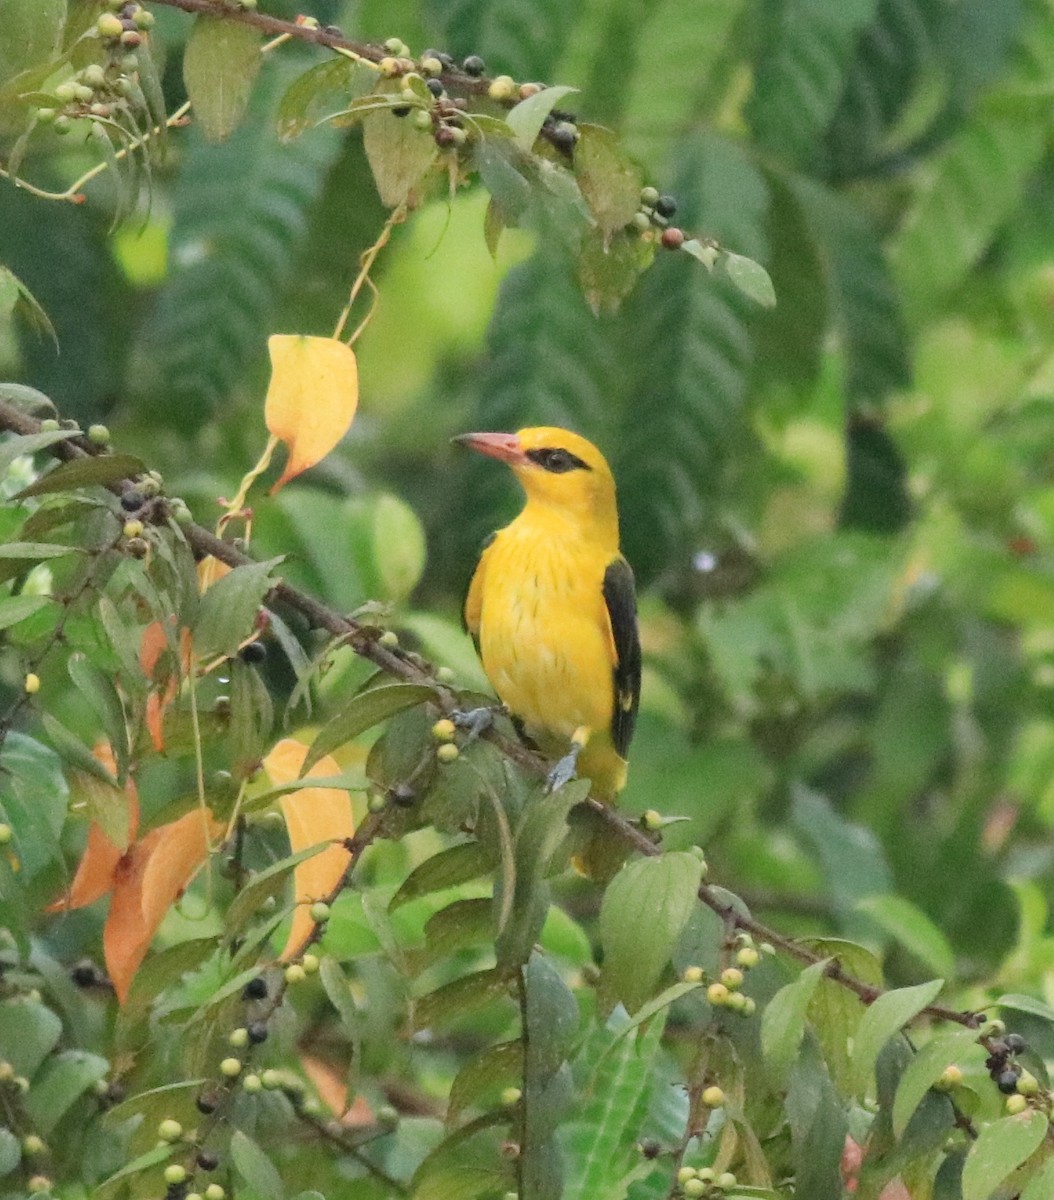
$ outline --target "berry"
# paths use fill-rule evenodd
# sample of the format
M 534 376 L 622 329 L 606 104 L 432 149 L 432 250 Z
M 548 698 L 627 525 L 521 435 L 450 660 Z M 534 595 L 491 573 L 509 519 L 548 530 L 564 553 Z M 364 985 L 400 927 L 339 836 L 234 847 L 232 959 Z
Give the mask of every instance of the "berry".
M 262 1091 L 263 1087 L 262 1081 L 259 1075 L 255 1073 L 250 1073 L 245 1075 L 242 1081 L 242 1086 L 245 1092 L 251 1094 L 256 1094 Z
M 331 916 L 331 910 L 329 905 L 321 900 L 311 905 L 309 912 L 313 921 L 319 924 L 327 922 Z
M 735 1186 L 737 1182 L 737 1178 L 734 1173 L 729 1172 L 725 1172 L 718 1176 L 715 1182 L 717 1186 L 723 1190 L 728 1190 Z
M 579 137 L 578 129 L 569 122 L 560 122 L 548 130 L 547 136 L 552 145 L 558 149 L 568 151 L 572 151 Z
M 1027 1044 L 1024 1038 L 1020 1035 L 1012 1032 L 1005 1037 L 1004 1043 L 1008 1052 L 1013 1054 L 1017 1054 L 1023 1052 L 1027 1048 Z
M 749 969 L 757 965 L 760 960 L 760 956 L 756 948 L 752 946 L 743 946 L 736 952 L 736 963 L 742 968 Z
M 32 1195 L 47 1193 L 52 1190 L 52 1182 L 47 1176 L 41 1175 L 37 1175 L 30 1178 L 27 1185 L 27 1191 Z
M 219 1158 L 214 1152 L 202 1150 L 197 1156 L 196 1165 L 203 1171 L 210 1172 L 216 1169 L 219 1164 Z
M 453 721 L 447 718 L 438 720 L 433 724 L 431 732 L 434 739 L 439 742 L 452 742 L 456 733 L 456 727 Z
M 72 82 L 65 82 L 58 85 L 55 89 L 55 96 L 57 100 L 63 103 L 71 103 L 77 98 L 77 85 Z
M 431 113 L 424 109 L 417 109 L 414 113 L 412 120 L 413 126 L 423 132 L 430 132 L 433 127 L 433 121 Z
M 687 983 L 695 984 L 700 983 L 705 979 L 705 971 L 700 966 L 688 966 L 682 974 L 682 980 Z
M 1016 1092 L 1019 1079 L 1021 1075 L 1020 1068 L 1014 1067 L 1009 1067 L 999 1073 L 995 1080 L 999 1090 L 1005 1094 L 1012 1094 Z
M 662 815 L 656 810 L 650 809 L 641 814 L 641 824 L 645 830 L 652 831 L 659 831 L 663 826 L 663 820 Z
M 208 1093 L 200 1093 L 196 1099 L 195 1104 L 198 1111 L 204 1115 L 209 1115 L 213 1114 L 218 1106 L 218 1101 L 214 1094 Z
M 263 662 L 267 656 L 267 648 L 261 641 L 257 640 L 244 645 L 239 653 L 242 661 L 248 664 L 258 664 Z
M 126 551 L 133 557 L 141 559 L 146 557 L 149 552 L 149 543 L 144 539 L 140 537 L 132 537 L 127 539 L 125 546 Z
M 140 538 L 144 529 L 143 523 L 138 520 L 129 520 L 124 523 L 122 532 L 124 537 L 128 539 Z
M 173 1143 L 179 1140 L 183 1134 L 183 1127 L 179 1122 L 173 1119 L 164 1119 L 159 1125 L 157 1131 L 158 1138 L 164 1142 Z
M 677 1173 L 677 1182 L 682 1185 L 691 1180 L 697 1178 L 697 1172 L 695 1168 L 688 1166 L 682 1166 Z
M 319 972 L 320 964 L 317 956 L 310 953 L 305 953 L 302 959 L 302 967 L 306 975 L 311 975 Z
M 141 8 L 135 14 L 133 19 L 137 27 L 142 30 L 149 30 L 155 23 L 155 19 L 152 13 L 145 9 Z
M 24 683 L 24 690 L 27 695 L 34 695 L 40 691 L 41 683 L 39 676 L 31 672 L 25 676 Z
M 388 78 L 394 77 L 400 73 L 400 67 L 396 58 L 387 56 L 380 60 L 378 66 L 381 73 Z
M 643 1138 L 639 1144 L 639 1150 L 643 1157 L 650 1160 L 658 1157 L 662 1150 L 661 1143 L 655 1138 L 650 1137 Z
M 87 437 L 93 444 L 101 446 L 106 445 L 110 442 L 110 432 L 106 426 L 102 424 L 92 424 L 88 430 Z
M 295 985 L 304 981 L 306 977 L 307 973 L 302 965 L 295 963 L 288 966 L 285 970 L 284 975 L 285 982 L 289 985 Z
M 445 764 L 451 763 L 459 757 L 460 753 L 459 749 L 454 743 L 444 743 L 437 748 L 436 755 L 439 762 Z
M 544 90 L 544 85 L 536 82 L 526 82 L 521 84 L 518 90 L 518 95 L 521 100 L 526 99 Z
M 120 38 L 124 30 L 123 24 L 119 18 L 110 13 L 104 13 L 97 18 L 96 27 L 98 32 L 101 36 L 110 40 Z
M 210 1183 L 206 1189 L 204 1195 L 206 1200 L 225 1200 L 226 1193 L 224 1188 L 219 1183 Z
M 22 1143 L 22 1150 L 28 1156 L 38 1156 L 46 1153 L 47 1149 L 46 1145 L 42 1138 L 35 1134 L 29 1134 L 24 1137 Z
M 631 223 L 635 229 L 642 233 L 650 230 L 652 225 L 650 217 L 645 212 L 636 212 L 633 217 Z
M 733 967 L 729 967 L 721 972 L 721 982 L 725 984 L 729 989 L 733 991 L 741 987 L 744 980 L 743 972 L 737 968 Z
M 504 101 L 512 98 L 518 93 L 518 87 L 512 77 L 507 75 L 498 75 L 490 82 L 487 93 L 490 98 L 497 101 Z
M 122 494 L 120 501 L 121 507 L 128 512 L 134 512 L 139 510 L 142 506 L 144 502 L 144 495 L 140 492 L 134 489 L 130 489 Z
M 1038 1081 L 1034 1075 L 1027 1071 L 1022 1071 L 1017 1083 L 1017 1092 L 1024 1096 L 1033 1096 L 1038 1094 L 1040 1090 L 1040 1086 Z
M 942 1073 L 936 1082 L 935 1086 L 937 1090 L 946 1092 L 950 1091 L 961 1084 L 963 1079 L 963 1073 L 957 1065 L 953 1064 L 947 1067 Z
M 715 1178 L 715 1171 L 709 1167 L 702 1167 L 696 1173 L 697 1175 L 703 1182 L 708 1183 L 713 1182 Z
M 1005 1103 L 1005 1109 L 1008 1114 L 1015 1115 L 1022 1113 L 1028 1108 L 1028 1101 L 1025 1096 L 1019 1094 L 1009 1095 Z
M 81 72 L 81 77 L 86 85 L 91 88 L 96 89 L 102 88 L 105 85 L 106 81 L 104 68 L 99 64 L 93 63 L 84 68 Z
M 674 250 L 681 248 L 685 240 L 685 236 L 682 230 L 676 227 L 669 227 L 662 232 L 661 239 L 661 243 L 664 248 Z
M 249 1044 L 249 1032 L 245 1027 L 240 1027 L 233 1030 L 228 1036 L 228 1044 L 235 1048 L 243 1048 Z
M 644 205 L 650 208 L 655 206 L 660 199 L 660 195 L 657 189 L 651 186 L 647 186 L 641 189 L 640 198 L 640 202 Z
M 384 1105 L 378 1109 L 376 1115 L 378 1124 L 383 1127 L 389 1129 L 394 1129 L 399 1123 L 400 1118 L 397 1110 L 392 1105 Z
M 265 1022 L 259 1021 L 250 1024 L 247 1028 L 247 1035 L 249 1043 L 253 1045 L 259 1045 L 266 1041 L 268 1036 L 268 1028 Z
M 704 1089 L 701 1098 L 703 1103 L 711 1108 L 720 1108 L 725 1104 L 726 1098 L 725 1094 L 722 1089 L 716 1086 L 711 1086 Z
M 399 639 L 397 634 L 391 630 L 387 630 L 378 637 L 378 643 L 382 646 L 389 649 L 393 649 L 399 646 Z
M 519 1102 L 522 1097 L 522 1090 L 516 1087 L 508 1087 L 502 1090 L 500 1098 L 501 1104 L 505 1107 L 511 1107 Z
M 187 1176 L 187 1170 L 180 1164 L 173 1163 L 165 1167 L 163 1175 L 165 1183 L 171 1186 L 177 1186 L 185 1183 Z
M 8 824 L 4 823 L 0 823 L 0 846 L 9 845 L 13 838 L 13 828 Z
M 691 1178 L 683 1184 L 683 1192 L 686 1197 L 694 1198 L 704 1196 L 708 1188 L 706 1183 L 698 1178 Z
M 60 114 L 55 120 L 53 124 L 53 128 L 56 134 L 63 135 L 69 133 L 72 128 L 72 122 L 70 118 L 64 114 Z
M 40 421 L 40 431 L 56 431 L 60 428 L 59 423 L 55 418 L 48 418 Z
M 463 60 L 462 65 L 462 69 L 467 75 L 477 78 L 482 76 L 486 70 L 486 65 L 483 59 L 477 55 L 470 55 Z
M 243 990 L 243 997 L 248 1000 L 257 1000 L 265 998 L 268 994 L 268 990 L 266 980 L 261 976 L 247 982 Z
M 442 62 L 437 58 L 430 55 L 422 57 L 419 63 L 419 67 L 423 74 L 430 76 L 436 76 L 442 73 L 443 67 Z
M 229 1057 L 222 1060 L 219 1068 L 221 1074 L 227 1078 L 235 1078 L 242 1072 L 242 1064 L 240 1060 L 234 1057 Z
M 673 217 L 677 210 L 677 204 L 675 199 L 668 195 L 660 195 L 653 206 L 658 215 L 667 218 Z
M 142 36 L 137 29 L 125 29 L 120 38 L 121 44 L 126 47 L 132 48 L 136 48 L 140 46 L 142 42 Z
M 261 1080 L 264 1088 L 268 1090 L 276 1090 L 282 1086 L 282 1078 L 279 1071 L 272 1069 L 267 1069 L 262 1073 Z
M 728 987 L 721 983 L 712 983 L 707 990 L 707 1000 L 714 1006 L 719 1007 L 727 1004 L 730 995 Z

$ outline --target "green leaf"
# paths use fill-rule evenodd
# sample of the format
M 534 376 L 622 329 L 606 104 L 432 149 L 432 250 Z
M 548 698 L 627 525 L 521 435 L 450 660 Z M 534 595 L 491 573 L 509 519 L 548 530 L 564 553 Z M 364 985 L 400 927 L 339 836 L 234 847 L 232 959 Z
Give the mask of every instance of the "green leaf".
M 9 1062 L 17 1074 L 32 1079 L 40 1065 L 57 1044 L 62 1032 L 62 1021 L 52 1010 L 40 1004 L 20 1001 L 8 1001 L 0 1005 L 0 1060 Z
M 935 999 L 943 986 L 943 980 L 934 980 L 916 986 L 890 991 L 879 997 L 869 1006 L 857 1029 L 854 1045 L 852 1065 L 857 1095 L 865 1095 L 869 1090 L 875 1063 L 883 1046 L 921 1011 Z
M 66 819 L 68 791 L 59 757 L 48 747 L 24 734 L 12 731 L 8 734 L 0 751 L 0 799 L 5 809 L 7 821 L 13 826 L 19 838 L 19 863 L 21 879 L 33 878 L 39 871 L 61 860 L 62 855 L 58 839 Z
M 509 980 L 507 972 L 491 969 L 469 974 L 443 985 L 417 1000 L 414 1007 L 414 1026 L 418 1029 L 432 1028 L 459 1021 L 501 998 L 507 998 Z
M 162 1164 L 178 1152 L 179 1147 L 171 1144 L 157 1146 L 132 1160 L 98 1186 L 92 1193 L 92 1200 L 114 1200 L 124 1192 L 125 1186 L 133 1177 Z
M 347 534 L 356 571 L 365 594 L 376 600 L 399 602 L 405 600 L 420 580 L 424 569 L 426 553 L 424 530 L 419 519 L 411 507 L 395 495 L 385 492 L 355 504 L 347 514 Z
M 491 856 L 481 843 L 473 841 L 456 844 L 431 856 L 414 869 L 401 885 L 389 904 L 389 911 L 393 912 L 403 904 L 422 896 L 458 886 L 489 873 L 494 864 Z
M 1006 1008 L 1035 1016 L 1054 1024 L 1054 1008 L 1039 999 L 1027 995 L 1011 994 L 1004 994 L 995 1002 L 995 1006 L 1001 1009 Z
M 48 430 L 33 434 L 8 437 L 0 445 L 0 477 L 6 473 L 15 459 L 23 455 L 31 455 L 47 447 L 76 435 L 78 430 L 58 429 L 60 430 Z
M 922 965 L 945 978 L 953 976 L 955 968 L 954 954 L 946 938 L 939 928 L 911 902 L 902 896 L 891 893 L 886 895 L 865 897 L 857 902 L 857 909 L 869 915 L 913 955 Z
M 1054 1159 L 1047 1161 L 1020 1194 L 1019 1200 L 1047 1200 L 1054 1192 Z
M 182 56 L 184 80 L 197 122 L 208 141 L 224 142 L 238 126 L 246 112 L 253 83 L 261 65 L 260 33 L 249 25 L 201 14 L 196 20 Z
M 0 46 L 0 85 L 28 69 L 47 62 L 56 55 L 60 47 L 67 13 L 66 0 L 4 0 L 0 7 L 4 36 Z
M 850 1093 L 852 1088 L 851 1052 L 858 1025 L 866 1009 L 862 1001 L 838 981 L 825 976 L 818 985 L 808 1009 L 808 1021 L 819 1042 L 822 1054 L 835 1085 L 841 1093 Z M 868 984 L 879 986 L 883 984 L 881 964 L 873 953 L 860 945 L 837 938 L 811 938 L 805 943 L 817 956 L 837 960 L 841 969 Z
M 767 308 L 775 306 L 777 299 L 771 279 L 767 271 L 755 260 L 724 250 L 718 260 L 718 264 L 741 292 L 763 307 Z
M 61 464 L 18 493 L 16 499 L 95 486 L 103 487 L 127 478 L 133 478 L 145 472 L 146 468 L 142 460 L 132 455 L 120 453 L 75 459 Z
M 189 940 L 166 947 L 150 955 L 136 972 L 128 997 L 121 1010 L 121 1020 L 130 1027 L 148 1010 L 155 999 L 170 986 L 178 982 L 185 975 L 197 969 L 209 958 L 219 945 L 219 939 L 213 935 Z
M 50 1058 L 33 1084 L 24 1101 L 24 1107 L 36 1131 L 45 1136 L 49 1134 L 79 1097 L 110 1071 L 110 1064 L 107 1059 L 81 1050 L 67 1050 Z
M 785 1079 L 798 1053 L 805 1031 L 806 1017 L 812 997 L 828 966 L 828 960 L 823 960 L 804 969 L 797 979 L 781 988 L 764 1007 L 761 1024 L 761 1041 L 762 1051 L 776 1080 Z
M 984 1126 L 969 1151 L 962 1175 L 962 1200 L 989 1200 L 1007 1176 L 1033 1154 L 1043 1142 L 1049 1127 L 1048 1116 L 1034 1109 L 1023 1113 L 1006 1117 Z
M 606 1006 L 620 1000 L 631 1014 L 637 1011 L 651 996 L 670 960 L 672 951 L 696 903 L 702 868 L 700 860 L 691 852 L 671 852 L 658 857 L 642 859 L 628 863 L 615 877 L 607 888 L 599 916 L 599 932 L 604 954 L 600 993 Z
M 0 1128 L 0 1178 L 8 1174 L 16 1168 L 21 1159 L 21 1144 L 18 1138 L 7 1128 Z
M 550 86 L 520 101 L 509 110 L 505 117 L 507 123 L 514 133 L 516 142 L 525 152 L 530 152 L 546 119 L 553 108 L 568 95 L 577 93 L 578 89 L 570 86 Z
M 492 900 L 488 898 L 470 898 L 455 901 L 432 915 L 425 924 L 426 947 L 414 959 L 415 974 L 448 957 L 460 949 L 489 942 L 493 934 Z
M 360 693 L 324 725 L 316 736 L 306 757 L 302 769 L 302 774 L 308 771 L 320 758 L 345 744 L 382 721 L 406 709 L 436 697 L 435 689 L 428 685 L 403 683 L 379 685 Z
M 112 679 L 92 663 L 84 653 L 78 651 L 71 655 L 67 662 L 67 671 L 73 683 L 88 702 L 113 749 L 118 766 L 118 774 L 122 777 L 127 767 L 128 747 L 128 733 L 123 705 Z
M 329 847 L 330 842 L 322 842 L 284 858 L 253 874 L 248 882 L 233 899 L 227 911 L 225 926 L 229 936 L 234 936 L 240 933 L 253 918 L 261 913 L 263 906 L 269 898 L 283 892 L 288 879 L 299 864 L 313 857 Z
M 508 1176 L 488 1168 L 450 1164 L 443 1164 L 427 1171 L 415 1186 L 412 1195 L 414 1200 L 474 1200 L 478 1197 L 492 1198 L 507 1190 L 510 1181 Z
M 338 107 L 340 103 L 361 96 L 376 83 L 376 73 L 363 64 L 339 56 L 315 65 L 297 77 L 286 90 L 279 103 L 277 113 L 277 126 L 279 138 L 283 141 L 291 141 Z
M 135 1117 L 141 1117 L 143 1126 L 152 1129 L 166 1116 L 172 1115 L 181 1120 L 183 1112 L 189 1115 L 195 1111 L 194 1100 L 206 1080 L 201 1077 L 164 1085 L 135 1094 L 119 1104 L 107 1110 L 102 1119 L 105 1128 L 116 1131 L 126 1122 Z
M 257 1143 L 250 1138 L 240 1129 L 236 1129 L 231 1137 L 230 1150 L 232 1161 L 238 1173 L 244 1180 L 253 1194 L 263 1200 L 283 1200 L 284 1190 L 280 1176 L 276 1168 Z
M 234 655 L 240 644 L 253 633 L 263 599 L 274 585 L 273 572 L 280 559 L 276 558 L 265 562 L 246 564 L 235 568 L 215 582 L 202 597 L 193 629 L 195 653 L 199 656 Z
M 447 1105 L 446 1124 L 448 1129 L 455 1128 L 466 1108 L 479 1103 L 484 1097 L 496 1099 L 502 1089 L 507 1086 L 518 1085 L 522 1078 L 524 1063 L 523 1041 L 515 1040 L 502 1043 L 489 1047 L 476 1057 L 468 1060 L 460 1069 L 451 1086 Z
M 574 153 L 574 167 L 575 177 L 588 206 L 601 231 L 605 247 L 614 233 L 628 225 L 640 207 L 640 196 L 643 180 L 640 170 L 627 156 L 617 135 L 602 126 L 586 123 L 579 123 L 579 136 Z
M 269 690 L 257 671 L 249 664 L 235 656 L 230 663 L 230 717 L 228 732 L 231 773 L 238 782 L 255 774 L 267 749 L 271 745 L 274 719 L 273 704 Z M 236 638 L 236 627 L 232 624 L 229 633 L 232 638 Z
M 966 1029 L 937 1036 L 921 1048 L 906 1068 L 898 1084 L 892 1112 L 892 1127 L 895 1138 L 900 1139 L 923 1098 L 947 1067 L 957 1062 L 967 1048 L 977 1043 L 977 1031 Z
M 34 595 L 16 595 L 0 599 L 0 630 L 5 630 L 17 624 L 54 603 L 50 597 Z
M 362 1020 L 351 990 L 351 986 L 340 965 L 334 957 L 326 956 L 321 959 L 319 975 L 327 996 L 340 1017 L 346 1032 L 352 1037 L 357 1036 L 360 1031 Z
M 0 545 L 0 560 L 7 560 L 33 562 L 56 558 L 75 552 L 78 547 L 47 543 L 7 542 Z
M 112 782 L 72 768 L 69 772 L 69 783 L 72 803 L 76 806 L 82 806 L 88 819 L 99 826 L 108 838 L 122 853 L 127 850 L 130 842 L 130 813 L 128 796 Z
M 368 113 L 363 123 L 364 145 L 382 203 L 389 207 L 395 207 L 411 199 L 438 156 L 438 148 L 432 135 L 418 129 L 412 121 L 395 117 L 387 111 Z
M 600 228 L 588 230 L 580 245 L 577 266 L 578 279 L 586 299 L 595 315 L 616 312 L 624 299 L 635 287 L 640 276 L 651 264 L 655 255 L 655 243 L 645 241 L 632 231 L 618 231 L 608 241 Z
M 48 737 L 55 749 L 66 762 L 95 777 L 105 783 L 113 783 L 113 778 L 88 747 L 49 712 L 42 712 L 41 722 Z
M 523 984 L 525 989 L 525 1023 L 527 1050 L 526 1068 L 528 1083 L 544 1081 L 564 1063 L 575 1040 L 579 1023 L 578 1005 L 568 986 L 544 954 L 535 951 L 522 969 Z

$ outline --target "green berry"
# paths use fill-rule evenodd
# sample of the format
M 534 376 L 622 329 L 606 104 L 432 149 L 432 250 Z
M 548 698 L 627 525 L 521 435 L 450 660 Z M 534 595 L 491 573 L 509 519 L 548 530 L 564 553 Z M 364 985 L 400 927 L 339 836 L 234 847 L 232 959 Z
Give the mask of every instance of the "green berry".
M 65 82 L 58 85 L 55 89 L 55 95 L 56 99 L 63 103 L 70 103 L 76 99 L 77 91 L 77 84 L 70 82 Z
M 141 30 L 149 30 L 155 25 L 155 19 L 152 13 L 145 9 L 140 8 L 136 13 L 133 19 L 137 27 Z
M 518 91 L 518 87 L 510 75 L 499 75 L 492 80 L 488 87 L 488 94 L 491 99 L 499 101 L 504 101 L 512 98 Z
M 459 748 L 453 743 L 444 743 L 437 748 L 436 755 L 439 762 L 444 764 L 448 764 L 456 760 L 460 754 Z
M 46 107 L 42 108 L 37 108 L 36 115 L 38 121 L 45 124 L 50 124 L 55 120 L 58 114 L 55 108 Z M 44 429 L 43 421 L 40 428 Z M 54 426 L 57 428 L 57 421 Z
M 202 1194 L 194 1192 L 185 1194 L 184 1200 L 203 1200 Z
M 647 186 L 641 190 L 640 196 L 640 200 L 642 204 L 650 208 L 654 207 L 661 196 L 655 187 Z
M 456 734 L 456 727 L 453 721 L 447 718 L 442 718 L 434 723 L 431 730 L 432 736 L 437 742 L 449 742 L 453 741 Z
M 683 971 L 682 976 L 683 982 L 694 984 L 701 983 L 705 977 L 705 973 L 702 967 L 696 966 L 689 966 Z
M 264 1088 L 268 1090 L 278 1090 L 282 1085 L 282 1077 L 279 1071 L 272 1069 L 267 1069 L 262 1073 L 261 1080 Z
M 743 1002 L 739 1011 L 745 1017 L 749 1017 L 755 1014 L 757 1005 L 755 1000 L 751 997 L 747 996 L 742 997 Z
M 0 846 L 4 846 L 10 844 L 13 839 L 13 828 L 8 824 L 4 823 L 0 823 Z
M 645 232 L 651 229 L 652 222 L 649 216 L 641 211 L 634 214 L 631 222 L 632 226 L 640 232 Z
M 102 424 L 92 424 L 88 430 L 87 437 L 93 444 L 101 446 L 109 444 L 111 437 L 110 432 L 106 426 Z
M 1038 1094 L 1040 1090 L 1040 1086 L 1036 1077 L 1026 1070 L 1022 1070 L 1017 1082 L 1017 1089 L 1018 1093 L 1024 1096 L 1033 1096 Z
M 38 1156 L 46 1153 L 47 1149 L 46 1145 L 42 1138 L 35 1134 L 29 1134 L 24 1137 L 22 1143 L 22 1150 L 28 1156 Z
M 707 998 L 711 1005 L 718 1007 L 727 1005 L 730 994 L 729 990 L 726 985 L 719 983 L 712 983 L 707 990 Z
M 415 110 L 411 119 L 414 127 L 423 132 L 431 132 L 433 128 L 433 120 L 430 111 L 422 108 L 419 108 Z
M 291 963 L 285 970 L 284 974 L 285 982 L 289 985 L 295 985 L 301 983 L 306 977 L 307 973 L 302 965 L 297 963 Z
M 56 431 L 60 428 L 58 420 L 52 418 L 48 418 L 40 421 L 40 431 Z
M 717 1177 L 716 1182 L 717 1186 L 723 1190 L 728 1190 L 735 1186 L 737 1182 L 737 1178 L 735 1174 L 731 1172 L 725 1172 Z
M 682 1166 L 677 1173 L 677 1182 L 682 1185 L 686 1183 L 690 1180 L 697 1178 L 697 1173 L 696 1169 L 690 1166 Z
M 94 94 L 93 89 L 83 84 L 77 84 L 75 89 L 76 91 L 76 97 L 79 102 L 83 104 L 87 104 L 92 101 Z
M 386 630 L 378 639 L 378 644 L 386 648 L 391 649 L 395 648 L 399 646 L 399 639 L 397 634 L 392 630 Z
M 26 695 L 34 695 L 40 691 L 41 683 L 39 676 L 31 672 L 26 674 L 23 685 Z
M 186 1181 L 187 1175 L 186 1168 L 180 1164 L 174 1163 L 165 1167 L 163 1174 L 164 1182 L 171 1186 L 177 1186 L 182 1184 Z
M 1015 1094 L 1007 1097 L 1005 1103 L 1005 1109 L 1008 1114 L 1015 1115 L 1022 1113 L 1028 1108 L 1028 1101 L 1026 1097 L 1020 1094 Z
M 205 1200 L 225 1200 L 226 1193 L 222 1185 L 215 1183 L 210 1183 L 207 1187 L 204 1194 Z
M 243 1048 L 248 1045 L 249 1039 L 248 1029 L 244 1027 L 240 1027 L 233 1030 L 228 1036 L 228 1041 L 229 1045 L 235 1048 Z
M 726 1099 L 725 1094 L 721 1088 L 716 1086 L 711 1086 L 704 1089 L 701 1098 L 703 1103 L 711 1108 L 719 1108 L 724 1106 Z
M 96 26 L 98 33 L 103 37 L 111 40 L 120 38 L 124 30 L 121 20 L 115 15 L 111 13 L 104 13 L 97 18 Z
M 242 1087 L 245 1092 L 251 1094 L 257 1094 L 263 1090 L 263 1084 L 259 1075 L 255 1073 L 247 1073 L 242 1080 Z
M 37 1175 L 30 1178 L 27 1185 L 28 1192 L 32 1195 L 47 1193 L 51 1192 L 52 1188 L 52 1181 L 47 1176 L 41 1175 Z
M 317 956 L 311 953 L 304 953 L 302 960 L 302 967 L 306 975 L 312 975 L 318 973 L 320 966 L 320 962 Z
M 229 1057 L 222 1060 L 220 1064 L 220 1073 L 227 1078 L 235 1078 L 242 1072 L 242 1064 L 240 1060 L 234 1057 Z
M 376 814 L 384 811 L 387 806 L 387 803 L 383 795 L 375 794 L 370 796 L 367 802 L 367 807 L 369 812 Z
M 516 1087 L 508 1087 L 502 1090 L 500 1098 L 501 1104 L 505 1107 L 511 1107 L 519 1102 L 522 1097 L 522 1090 Z
M 389 1129 L 394 1129 L 399 1123 L 400 1118 L 397 1110 L 392 1105 L 384 1105 L 378 1109 L 376 1115 L 378 1124 L 384 1128 Z
M 721 982 L 725 984 L 730 990 L 735 990 L 742 986 L 744 980 L 744 976 L 742 971 L 735 967 L 731 967 L 721 971 Z
M 318 901 L 311 905 L 309 912 L 313 921 L 319 924 L 327 922 L 332 915 L 330 906 L 326 902 Z
M 707 1190 L 707 1184 L 697 1178 L 691 1178 L 684 1183 L 682 1187 L 683 1192 L 686 1197 L 694 1198 L 704 1196 Z
M 443 69 L 443 65 L 439 59 L 432 57 L 426 57 L 421 59 L 419 66 L 423 74 L 430 76 L 437 76 L 441 74 Z
M 644 812 L 641 817 L 641 823 L 644 829 L 654 832 L 660 830 L 663 826 L 663 818 L 661 813 L 653 809 L 649 809 Z
M 937 1080 L 934 1086 L 937 1090 L 944 1092 L 950 1091 L 961 1084 L 963 1080 L 963 1074 L 960 1068 L 956 1064 L 951 1064 L 945 1069 Z
M 157 1132 L 158 1137 L 163 1141 L 170 1143 L 178 1141 L 183 1136 L 183 1127 L 179 1122 L 173 1119 L 165 1119 L 159 1124 Z
M 712 1167 L 702 1167 L 697 1172 L 697 1176 L 706 1183 L 714 1182 L 716 1174 Z
M 137 519 L 125 521 L 122 532 L 124 537 L 129 539 L 141 537 L 144 529 L 143 523 Z
M 736 956 L 736 963 L 742 968 L 749 969 L 757 965 L 760 960 L 760 955 L 756 948 L 749 946 L 744 946 L 737 951 Z
M 54 132 L 59 135 L 66 135 L 72 130 L 72 122 L 70 118 L 63 114 L 59 114 L 53 123 Z

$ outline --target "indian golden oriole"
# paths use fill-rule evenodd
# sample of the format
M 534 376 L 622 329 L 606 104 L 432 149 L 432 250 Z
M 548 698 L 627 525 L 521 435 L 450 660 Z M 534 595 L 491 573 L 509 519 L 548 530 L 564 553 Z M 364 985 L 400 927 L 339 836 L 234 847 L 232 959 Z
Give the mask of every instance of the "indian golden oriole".
M 488 539 L 470 585 L 464 611 L 465 624 L 476 643 L 485 670 L 503 704 L 542 751 L 561 757 L 549 779 L 554 788 L 577 772 L 591 780 L 596 797 L 610 801 L 625 784 L 628 752 L 638 708 L 641 667 L 633 573 L 620 553 L 615 483 L 603 455 L 586 439 L 560 428 L 538 427 L 510 433 L 469 433 L 454 441 L 509 465 L 526 493 L 526 504 L 517 518 Z

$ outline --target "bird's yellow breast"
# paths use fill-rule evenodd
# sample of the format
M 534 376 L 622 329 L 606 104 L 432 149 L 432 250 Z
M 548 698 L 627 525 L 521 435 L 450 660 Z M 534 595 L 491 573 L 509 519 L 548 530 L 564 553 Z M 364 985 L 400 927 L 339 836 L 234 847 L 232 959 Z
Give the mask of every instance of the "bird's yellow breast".
M 486 552 L 486 571 L 480 599 L 479 642 L 484 667 L 504 705 L 524 722 L 532 736 L 550 734 L 564 740 L 584 726 L 604 737 L 610 724 L 614 698 L 612 671 L 614 662 L 609 621 L 603 599 L 603 577 L 612 553 L 564 531 L 520 519 L 499 533 Z

